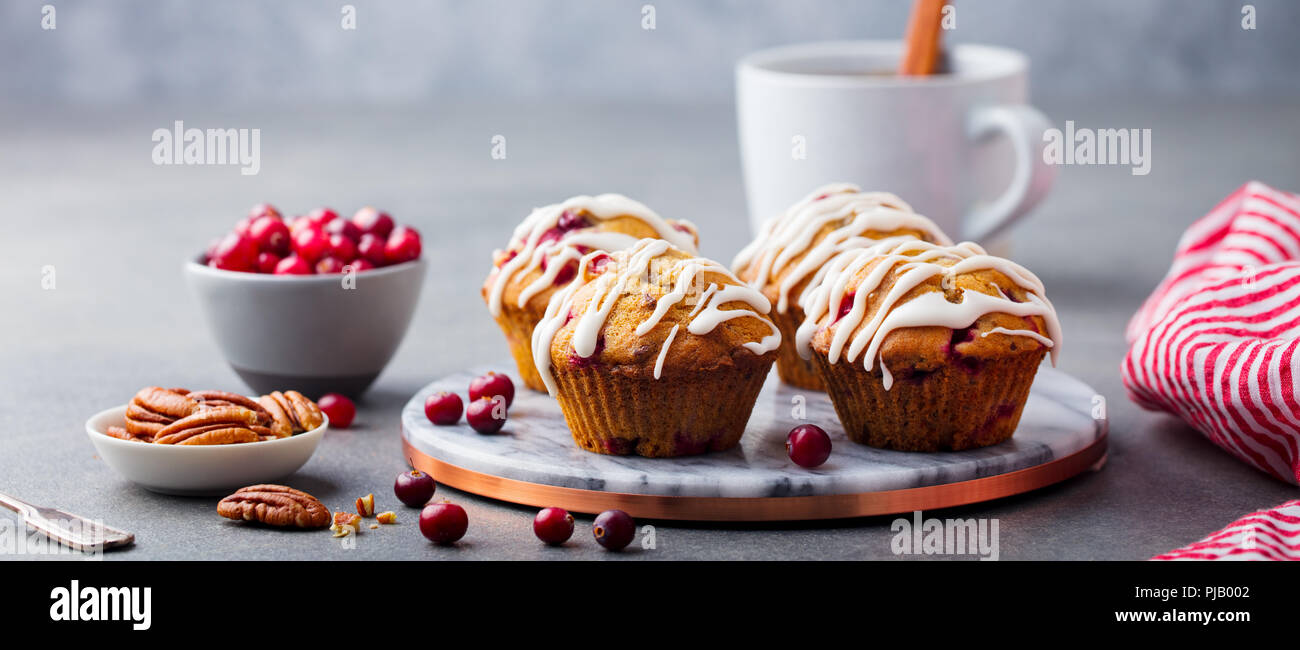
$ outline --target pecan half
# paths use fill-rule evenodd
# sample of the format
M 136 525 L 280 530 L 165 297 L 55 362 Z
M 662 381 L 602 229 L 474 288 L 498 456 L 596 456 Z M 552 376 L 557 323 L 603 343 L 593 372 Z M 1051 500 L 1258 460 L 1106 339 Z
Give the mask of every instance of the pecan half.
M 290 390 L 283 393 L 290 401 L 294 410 L 295 419 L 304 431 L 310 431 L 320 426 L 324 420 L 322 413 L 316 404 L 297 391 Z
M 275 391 L 264 397 L 272 400 L 286 416 L 286 420 L 291 424 L 292 432 L 296 433 L 313 430 L 321 425 L 324 420 L 323 416 L 318 406 L 299 392 L 290 390 L 285 392 Z
M 237 406 L 229 406 L 227 407 L 219 407 L 203 410 L 176 421 L 165 427 L 160 433 L 165 436 L 187 429 L 214 424 L 235 423 L 247 426 L 257 424 L 257 415 L 253 411 Z
M 316 498 L 304 492 L 283 485 L 261 484 L 242 488 L 219 502 L 217 510 L 220 516 L 237 520 L 256 521 L 270 526 L 308 528 L 323 528 L 330 525 L 332 518 L 329 510 Z
M 258 415 L 253 411 L 237 406 L 227 406 L 201 410 L 164 427 L 155 434 L 155 442 L 161 444 L 231 444 L 237 442 L 254 442 L 258 441 L 257 434 L 249 428 L 258 424 Z M 224 429 L 242 429 L 244 433 L 229 431 L 215 434 Z
M 144 422 L 127 418 L 124 423 L 126 431 L 133 436 L 144 437 L 153 437 L 167 425 L 151 422 Z
M 105 433 L 107 436 L 129 441 L 143 442 L 148 443 L 153 441 L 151 436 L 137 436 L 132 434 L 122 427 L 114 426 L 109 426 Z
M 195 435 L 190 436 L 171 444 L 186 445 L 218 445 L 256 442 L 260 440 L 259 435 L 247 428 L 235 426 L 214 427 Z
M 270 395 L 264 395 L 259 398 L 259 402 L 271 415 L 270 429 L 277 438 L 290 437 L 294 431 L 294 423 L 291 417 L 285 411 L 278 401 Z
M 186 396 L 197 402 L 200 409 L 204 409 L 228 406 L 239 406 L 258 413 L 259 423 L 265 425 L 271 422 L 271 415 L 261 404 L 246 396 L 225 391 L 211 390 L 189 392 Z
M 142 389 L 132 398 L 132 403 L 154 413 L 176 419 L 183 418 L 192 414 L 198 410 L 198 403 L 185 395 L 169 389 L 154 386 Z
M 126 418 L 142 422 L 159 423 L 165 425 L 175 421 L 177 418 L 153 412 L 133 401 L 127 407 L 125 415 Z
M 125 431 L 132 436 L 138 438 L 151 438 L 159 433 L 163 428 L 181 418 L 188 416 L 198 409 L 198 404 L 175 389 L 167 389 L 155 386 L 140 389 L 128 405 L 125 416 Z

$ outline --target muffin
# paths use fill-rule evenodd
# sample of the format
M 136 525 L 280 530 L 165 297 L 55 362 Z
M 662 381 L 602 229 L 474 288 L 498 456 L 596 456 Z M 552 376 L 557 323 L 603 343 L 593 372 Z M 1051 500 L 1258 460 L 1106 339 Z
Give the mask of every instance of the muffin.
M 782 336 L 766 315 L 771 307 L 764 295 L 742 283 L 722 264 L 695 256 L 662 240 L 644 239 L 628 250 L 613 253 L 593 252 L 583 257 L 575 280 L 555 295 L 533 335 L 533 357 L 545 386 L 558 400 L 577 446 L 600 454 L 669 457 L 729 449 L 740 441 L 754 404 L 774 360 Z
M 481 290 L 492 315 L 504 332 L 524 384 L 533 390 L 542 391 L 546 389 L 536 371 L 531 352 L 531 335 L 552 296 L 574 278 L 581 256 L 593 251 L 614 251 L 629 247 L 644 238 L 659 238 L 670 242 L 679 249 L 694 253 L 698 244 L 695 225 L 683 220 L 666 220 L 641 203 L 615 193 L 596 196 L 577 196 L 560 203 L 535 209 L 516 229 L 506 249 L 494 251 L 493 267 Z
M 989 255 L 973 242 L 944 246 L 908 239 L 842 253 L 827 263 L 824 274 L 803 305 L 808 315 L 796 334 L 796 348 L 817 366 L 844 429 L 851 440 L 876 447 L 914 451 L 962 450 L 1000 443 L 1013 435 L 1039 364 L 1049 350 L 1054 360 L 1061 341 L 1060 324 L 1038 278 L 1014 262 Z
M 897 237 L 913 238 L 946 245 L 952 241 L 929 219 L 914 213 L 908 204 L 892 194 L 877 192 L 863 192 L 853 185 L 840 183 L 823 186 L 792 206 L 782 215 L 766 223 L 759 237 L 737 255 L 732 266 L 738 277 L 763 293 L 775 305 L 771 317 L 783 333 L 783 341 L 776 364 L 781 381 L 805 389 L 824 390 L 823 380 L 812 363 L 800 357 L 794 346 L 795 333 L 805 316 L 799 300 L 819 277 L 822 268 L 830 258 L 840 252 L 870 245 L 878 240 Z

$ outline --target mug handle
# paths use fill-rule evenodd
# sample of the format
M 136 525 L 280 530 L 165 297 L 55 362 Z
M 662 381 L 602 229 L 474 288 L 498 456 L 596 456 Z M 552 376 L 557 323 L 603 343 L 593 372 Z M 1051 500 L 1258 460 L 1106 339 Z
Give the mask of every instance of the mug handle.
M 968 137 L 975 143 L 1000 135 L 1006 136 L 1012 144 L 1016 159 L 1016 166 L 1010 185 L 997 199 L 986 205 L 973 209 L 963 220 L 966 240 L 985 241 L 1000 234 L 1013 223 L 1026 214 L 1045 197 L 1050 189 L 1056 170 L 1043 160 L 1044 133 L 1052 125 L 1040 111 L 1028 105 L 996 105 L 974 109 L 967 126 Z

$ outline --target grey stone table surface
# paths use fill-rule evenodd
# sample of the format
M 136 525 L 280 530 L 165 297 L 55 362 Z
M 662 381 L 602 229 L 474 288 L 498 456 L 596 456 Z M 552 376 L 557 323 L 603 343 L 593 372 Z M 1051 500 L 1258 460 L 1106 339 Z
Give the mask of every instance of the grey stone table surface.
M 264 199 L 296 213 L 324 203 L 348 212 L 370 202 L 421 228 L 431 269 L 414 322 L 396 358 L 361 403 L 355 426 L 329 433 L 314 458 L 288 481 L 339 509 L 369 491 L 392 506 L 391 481 L 404 468 L 397 425 L 402 403 L 436 377 L 505 358 L 504 344 L 477 294 L 492 251 L 531 207 L 578 193 L 620 191 L 700 226 L 703 253 L 726 261 L 748 240 L 734 122 L 730 106 L 569 106 L 560 101 L 545 105 L 455 105 L 384 109 L 240 112 L 200 107 L 159 106 L 49 111 L 0 107 L 0 446 L 0 492 L 105 520 L 136 533 L 138 544 L 107 559 L 891 559 L 892 516 L 817 523 L 705 525 L 656 522 L 654 548 L 604 554 L 582 530 L 565 548 L 544 548 L 530 533 L 533 510 L 442 488 L 439 493 L 468 508 L 470 532 L 456 548 L 432 547 L 417 533 L 414 510 L 399 508 L 400 526 L 365 533 L 349 548 L 324 533 L 290 534 L 218 519 L 214 499 L 153 495 L 123 480 L 97 458 L 81 427 L 86 417 L 151 384 L 242 389 L 205 330 L 180 273 L 181 262 L 227 228 L 251 205 Z M 942 517 L 997 518 L 1001 559 L 1144 559 L 1212 532 L 1242 514 L 1299 496 L 1299 491 L 1238 462 L 1172 417 L 1141 411 L 1126 399 L 1119 375 L 1124 323 L 1164 272 L 1181 229 L 1248 178 L 1300 189 L 1300 101 L 1148 104 L 1117 100 L 1043 105 L 1054 122 L 1153 129 L 1152 173 L 1137 177 L 1120 167 L 1063 167 L 1051 196 L 1009 239 L 1015 258 L 1042 276 L 1066 330 L 1059 368 L 1086 381 L 1108 398 L 1111 453 L 1104 469 L 1028 494 L 932 514 Z M 261 128 L 261 172 L 249 177 L 230 166 L 154 166 L 150 133 L 177 120 L 191 126 Z M 506 135 L 508 158 L 491 158 L 491 139 Z

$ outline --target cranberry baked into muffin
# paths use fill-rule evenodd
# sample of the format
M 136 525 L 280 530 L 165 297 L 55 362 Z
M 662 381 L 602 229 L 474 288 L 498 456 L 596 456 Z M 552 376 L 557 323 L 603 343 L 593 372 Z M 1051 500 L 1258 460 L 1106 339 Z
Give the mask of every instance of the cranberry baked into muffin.
M 771 318 L 779 326 L 784 338 L 776 364 L 779 376 L 786 383 L 806 389 L 825 390 L 822 380 L 813 363 L 800 357 L 794 346 L 795 333 L 805 316 L 799 300 L 817 282 L 827 261 L 838 253 L 874 244 L 878 240 L 894 237 L 913 238 L 946 245 L 952 243 L 934 222 L 913 212 L 910 206 L 894 195 L 881 192 L 862 192 L 855 185 L 840 183 L 823 186 L 792 206 L 782 215 L 766 223 L 759 237 L 736 256 L 732 266 L 738 277 L 763 293 L 775 305 Z
M 1013 435 L 1039 364 L 1049 349 L 1055 358 L 1061 339 L 1059 322 L 1038 278 L 1014 262 L 989 255 L 975 243 L 942 246 L 918 240 L 886 241 L 871 247 L 842 253 L 828 262 L 823 276 L 804 304 L 808 316 L 796 335 L 796 347 L 816 363 L 848 438 L 871 446 L 910 451 L 960 450 L 1000 443 Z
M 762 294 L 740 282 L 725 266 L 675 248 L 668 241 L 645 239 L 628 250 L 612 253 L 594 252 L 583 257 L 575 281 L 555 295 L 533 335 L 533 353 L 538 372 L 551 394 L 557 397 L 576 444 L 586 450 L 605 454 L 668 457 L 728 449 L 739 443 L 782 336 L 766 315 L 771 305 Z
M 591 251 L 614 251 L 626 248 L 645 238 L 665 239 L 680 249 L 694 253 L 698 244 L 695 226 L 685 220 L 666 220 L 641 203 L 617 194 L 604 194 L 597 196 L 577 196 L 560 203 L 535 209 L 516 229 L 506 249 L 494 251 L 494 266 L 482 289 L 482 294 L 492 315 L 504 332 L 524 384 L 535 391 L 546 390 L 536 371 L 531 352 L 531 336 L 551 297 L 574 278 L 580 258 Z

